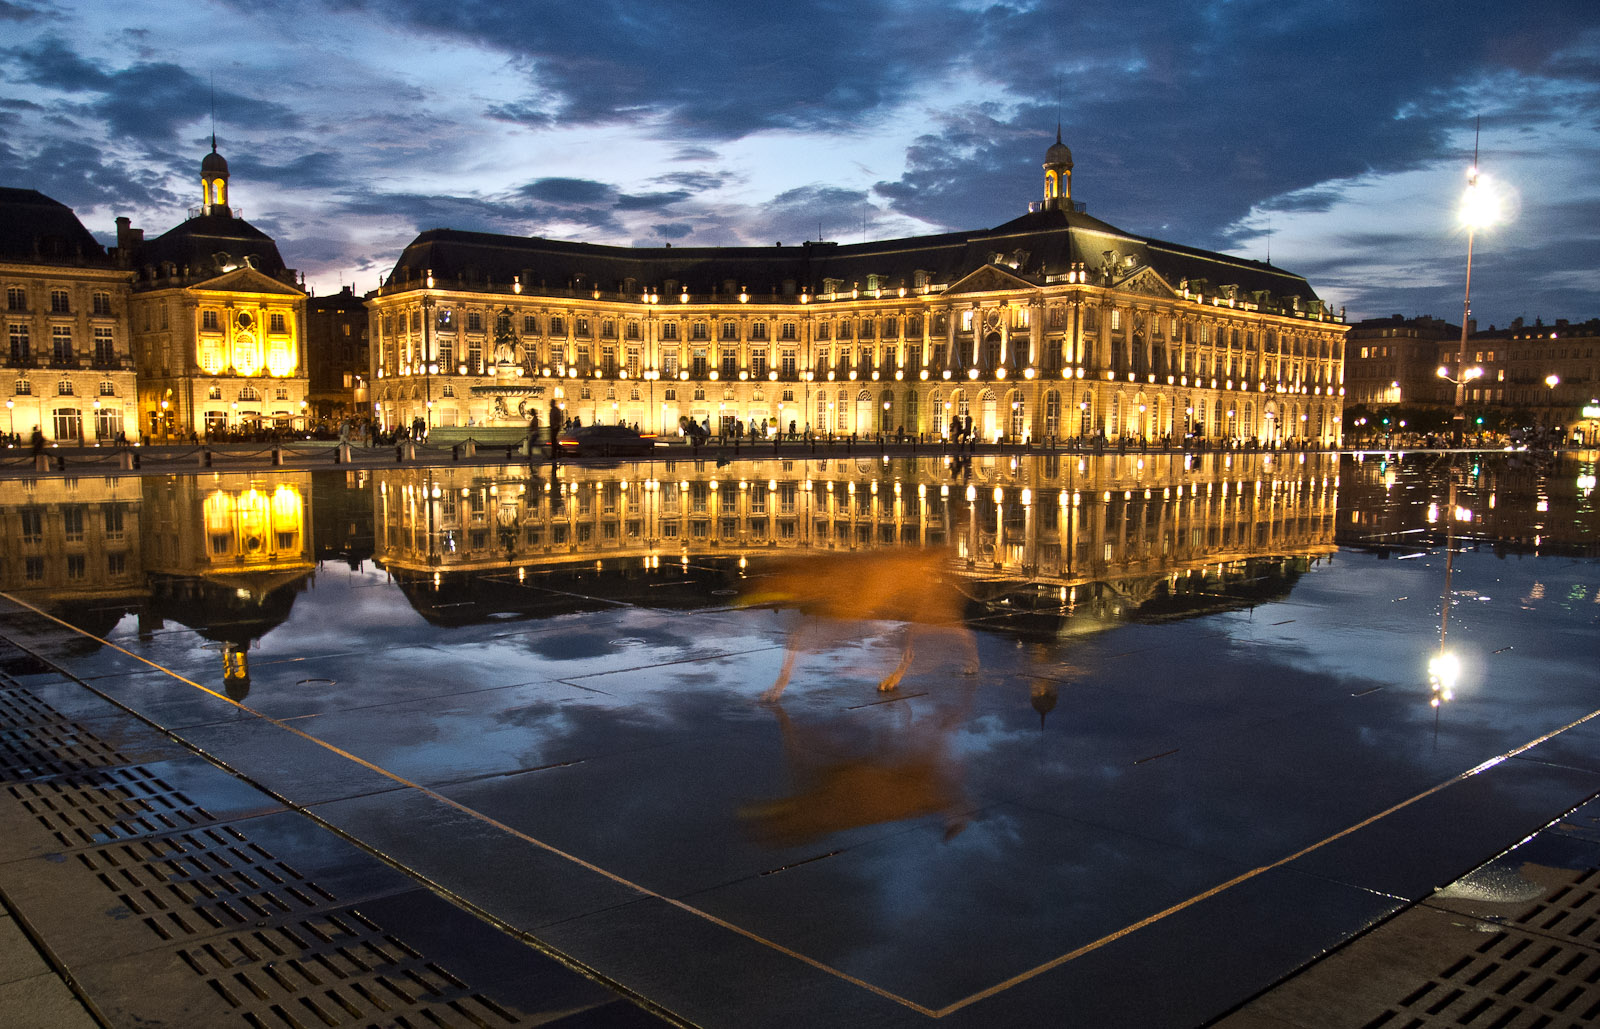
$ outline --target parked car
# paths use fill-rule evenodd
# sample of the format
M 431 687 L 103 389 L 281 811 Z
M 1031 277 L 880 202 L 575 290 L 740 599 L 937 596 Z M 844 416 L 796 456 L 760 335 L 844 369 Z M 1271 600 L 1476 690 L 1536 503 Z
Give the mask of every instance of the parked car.
M 656 433 L 640 433 L 623 425 L 588 425 L 562 432 L 558 438 L 561 453 L 566 456 L 649 456 L 654 453 L 657 442 Z

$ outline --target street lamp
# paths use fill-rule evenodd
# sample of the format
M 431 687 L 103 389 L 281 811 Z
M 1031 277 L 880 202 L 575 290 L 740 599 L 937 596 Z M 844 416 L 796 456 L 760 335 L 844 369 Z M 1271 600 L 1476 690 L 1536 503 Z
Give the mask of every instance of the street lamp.
M 1455 396 L 1453 416 L 1454 439 L 1457 446 L 1461 444 L 1465 426 L 1464 404 L 1467 375 L 1459 371 L 1465 367 L 1470 310 L 1471 273 L 1475 230 L 1493 224 L 1500 215 L 1498 198 L 1485 187 L 1477 167 L 1477 149 L 1475 144 L 1474 162 L 1468 173 L 1468 184 L 1462 199 L 1459 215 L 1460 222 L 1467 228 L 1467 257 L 1463 314 L 1456 366 L 1459 376 L 1455 381 Z

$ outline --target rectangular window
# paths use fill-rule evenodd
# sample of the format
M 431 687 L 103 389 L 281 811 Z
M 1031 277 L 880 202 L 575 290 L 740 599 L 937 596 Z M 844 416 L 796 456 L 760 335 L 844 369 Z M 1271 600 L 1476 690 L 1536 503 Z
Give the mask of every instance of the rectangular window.
M 797 339 L 797 325 L 793 322 L 783 322 L 780 328 L 780 339 L 784 341 L 793 341 Z
M 533 315 L 523 315 L 523 328 L 522 330 L 524 335 L 538 335 L 538 325 L 537 316 Z
M 731 379 L 737 374 L 737 351 L 731 348 L 723 348 L 720 353 L 721 359 L 721 376 L 725 379 Z
M 818 342 L 831 341 L 831 324 L 827 322 L 822 322 L 817 325 L 817 337 Z
M 219 316 L 217 310 L 202 310 L 202 331 L 208 331 L 213 332 L 220 331 Z
M 751 323 L 750 339 L 755 340 L 763 341 L 767 339 L 767 323 L 760 321 Z
M 467 331 L 472 332 L 484 332 L 483 312 L 475 310 L 469 310 L 467 313 Z
M 575 317 L 575 335 L 580 338 L 590 338 L 591 334 L 590 321 L 587 317 Z
M 791 378 L 796 374 L 797 366 L 796 351 L 792 348 L 786 348 L 781 351 L 780 359 L 781 367 L 781 374 L 786 378 Z
M 661 328 L 661 340 L 667 340 L 674 341 L 678 339 L 678 326 L 676 322 L 667 321 L 662 323 Z
M 751 374 L 758 379 L 764 379 L 768 372 L 768 352 L 764 349 L 752 351 L 751 358 Z
M 721 323 L 721 339 L 725 341 L 733 341 L 738 339 L 738 326 L 736 322 L 730 320 Z
M 52 343 L 52 360 L 58 365 L 64 366 L 72 363 L 74 358 L 73 347 L 72 330 L 70 326 L 56 325 L 51 327 Z
M 111 366 L 115 361 L 115 353 L 113 331 L 110 327 L 96 327 L 93 331 L 94 359 L 97 365 L 104 367 Z
M 11 323 L 8 328 L 8 334 L 10 350 L 10 361 L 13 366 L 24 366 L 31 365 L 31 351 L 29 333 L 29 327 L 24 323 Z
M 26 544 L 37 544 L 42 541 L 43 521 L 43 508 L 30 506 L 20 508 L 22 542 Z
M 607 339 L 616 339 L 616 324 L 615 319 L 606 318 L 601 320 L 600 328 L 601 332 L 601 337 Z
M 565 336 L 565 320 L 563 316 L 556 315 L 549 318 L 549 335 L 555 337 Z
M 625 326 L 625 339 L 632 341 L 636 341 L 641 339 L 641 332 L 639 323 L 634 320 L 629 320 Z
M 286 316 L 283 312 L 275 312 L 270 314 L 269 319 L 269 331 L 273 333 L 287 333 Z
M 70 313 L 69 295 L 66 290 L 52 290 L 50 294 L 51 304 L 51 313 L 56 314 Z
M 662 374 L 668 378 L 674 378 L 678 375 L 679 367 L 679 350 L 673 349 L 662 353 Z
M 67 542 L 82 542 L 85 534 L 85 509 L 83 505 L 64 505 L 61 509 L 64 538 Z
M 20 312 L 27 310 L 26 291 L 23 287 L 7 287 L 7 310 Z
M 111 576 L 117 576 L 125 574 L 127 569 L 127 554 L 121 552 L 107 553 L 107 573 Z
M 92 293 L 92 314 L 100 316 L 108 316 L 112 314 L 111 307 L 111 296 L 108 292 L 99 291 Z

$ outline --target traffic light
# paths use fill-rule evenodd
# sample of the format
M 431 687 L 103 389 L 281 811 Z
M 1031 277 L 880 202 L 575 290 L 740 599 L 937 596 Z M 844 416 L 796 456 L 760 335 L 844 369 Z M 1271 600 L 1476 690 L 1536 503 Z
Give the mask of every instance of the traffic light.
M 1476 424 L 1481 426 L 1484 422 L 1484 418 L 1481 415 L 1476 418 Z

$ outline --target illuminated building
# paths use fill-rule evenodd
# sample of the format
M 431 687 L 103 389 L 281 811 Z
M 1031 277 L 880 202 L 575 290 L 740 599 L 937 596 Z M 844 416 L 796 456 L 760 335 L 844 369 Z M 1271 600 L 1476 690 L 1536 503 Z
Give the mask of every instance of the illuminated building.
M 1490 430 L 1532 426 L 1563 427 L 1568 442 L 1592 445 L 1600 438 L 1600 358 L 1600 319 L 1576 324 L 1564 320 L 1528 325 L 1519 317 L 1508 328 L 1480 330 L 1469 324 L 1466 372 L 1469 377 L 1462 395 L 1469 421 L 1476 425 L 1479 417 Z M 1365 320 L 1350 328 L 1346 366 L 1347 405 L 1363 405 L 1374 412 L 1403 406 L 1412 411 L 1429 410 L 1441 416 L 1453 409 L 1461 328 L 1430 317 L 1408 318 L 1397 315 L 1388 318 Z
M 37 425 L 47 440 L 64 443 L 113 441 L 121 434 L 136 440 L 139 428 L 135 405 L 135 377 L 125 319 L 129 292 L 129 277 L 67 207 L 33 190 L 0 188 L 0 286 L 5 289 L 3 375 L 0 386 L 6 401 L 6 419 L 0 429 L 27 439 Z
M 846 245 L 814 241 L 790 247 L 628 248 L 439 229 L 417 236 L 370 299 L 373 412 L 384 426 L 525 425 L 529 412 L 560 404 L 568 418 L 631 423 L 672 434 L 687 418 L 719 428 L 739 422 L 757 432 L 796 429 L 836 435 L 907 432 L 933 438 L 947 435 L 958 416 L 983 439 L 1044 440 L 1091 436 L 1333 442 L 1339 438 L 1345 327 L 1302 278 L 1269 265 L 1133 235 L 1092 217 L 1073 201 L 1071 152 L 1058 141 L 1045 155 L 1045 197 L 1026 214 L 994 229 Z
M 213 145 L 201 165 L 202 202 L 190 219 L 150 241 L 125 218 L 117 218 L 118 255 L 134 272 L 129 320 L 137 369 L 141 421 L 148 435 L 167 437 L 304 426 L 308 387 L 304 334 L 306 296 L 271 238 L 235 214 L 229 204 L 227 165 Z

